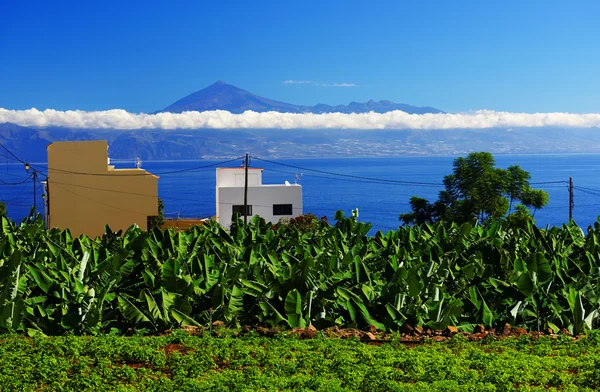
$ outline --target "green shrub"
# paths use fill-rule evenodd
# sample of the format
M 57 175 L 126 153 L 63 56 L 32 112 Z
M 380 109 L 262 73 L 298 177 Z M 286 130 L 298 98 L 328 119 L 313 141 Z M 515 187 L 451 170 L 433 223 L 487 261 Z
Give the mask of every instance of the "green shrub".
M 114 233 L 107 227 L 106 235 L 93 239 L 83 236 L 73 239 L 69 231 L 45 230 L 39 217 L 17 225 L 4 216 L 0 233 L 0 331 L 52 335 L 165 331 L 173 327 L 207 325 L 210 319 L 230 325 L 257 324 L 290 328 L 312 324 L 320 328 L 332 326 L 355 327 L 375 326 L 379 330 L 397 330 L 405 323 L 440 329 L 452 324 L 467 332 L 477 324 L 495 328 L 508 323 L 539 331 L 566 329 L 576 335 L 598 327 L 600 264 L 600 224 L 596 224 L 585 234 L 574 223 L 541 231 L 529 221 L 516 227 L 507 222 L 494 222 L 486 226 L 440 222 L 368 236 L 371 226 L 339 212 L 333 225 L 313 217 L 276 230 L 259 217 L 252 218 L 247 227 L 237 222 L 229 233 L 214 221 L 184 232 L 130 229 L 123 233 Z

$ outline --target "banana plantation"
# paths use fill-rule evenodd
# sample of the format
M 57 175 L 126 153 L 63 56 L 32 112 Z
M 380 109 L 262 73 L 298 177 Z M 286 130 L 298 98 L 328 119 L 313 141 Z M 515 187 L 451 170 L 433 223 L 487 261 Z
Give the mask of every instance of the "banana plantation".
M 439 222 L 368 235 L 371 226 L 338 212 L 334 224 L 314 219 L 309 228 L 290 225 L 271 226 L 256 216 L 246 226 L 237 221 L 228 232 L 214 221 L 183 232 L 154 230 L 145 232 L 134 226 L 124 233 L 114 233 L 107 226 L 105 235 L 95 239 L 85 237 L 73 238 L 69 231 L 45 230 L 42 220 L 33 218 L 17 224 L 3 216 L 0 237 L 0 332 L 48 335 L 122 333 L 127 331 L 158 332 L 181 326 L 203 326 L 218 320 L 228 326 L 259 325 L 292 328 L 313 325 L 319 329 L 333 326 L 362 328 L 372 326 L 380 330 L 397 331 L 404 323 L 438 329 L 452 325 L 463 331 L 472 331 L 477 324 L 493 327 L 509 323 L 532 331 L 567 330 L 576 335 L 599 327 L 600 225 L 589 227 L 586 235 L 575 223 L 543 230 L 531 224 L 517 227 L 506 221 L 490 222 L 484 226 L 473 223 L 458 224 Z

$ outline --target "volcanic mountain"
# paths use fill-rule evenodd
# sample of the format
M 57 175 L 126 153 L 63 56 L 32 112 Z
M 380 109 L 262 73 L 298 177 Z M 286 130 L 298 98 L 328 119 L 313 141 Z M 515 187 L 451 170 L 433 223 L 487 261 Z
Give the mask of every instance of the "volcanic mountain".
M 295 105 L 262 97 L 222 81 L 218 81 L 206 88 L 191 94 L 181 99 L 164 109 L 157 112 L 163 112 L 180 113 L 186 111 L 199 111 L 224 110 L 234 113 L 241 113 L 248 110 L 259 112 L 265 112 L 269 111 L 295 113 L 361 113 L 372 112 L 383 113 L 395 110 L 399 110 L 413 114 L 436 113 L 443 113 L 440 109 L 429 107 L 418 107 L 406 104 L 401 104 L 388 101 L 377 101 L 371 100 L 365 103 L 353 102 L 347 105 L 332 106 L 324 104 L 318 104 L 314 106 Z

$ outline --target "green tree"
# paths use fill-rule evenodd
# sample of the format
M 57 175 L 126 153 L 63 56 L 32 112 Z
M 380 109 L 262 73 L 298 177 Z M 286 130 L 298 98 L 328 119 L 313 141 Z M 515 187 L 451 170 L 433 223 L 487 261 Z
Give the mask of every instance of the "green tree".
M 442 203 L 438 202 L 432 204 L 426 199 L 415 196 L 412 196 L 409 202 L 410 203 L 412 212 L 400 215 L 400 220 L 405 224 L 416 223 L 414 224 L 432 223 L 445 213 L 445 207 Z
M 3 216 L 7 214 L 7 208 L 5 203 L 1 201 L 0 202 L 0 216 Z
M 530 188 L 528 185 L 524 190 L 521 199 L 522 204 L 527 207 L 533 209 L 532 216 L 535 216 L 535 212 L 540 209 L 544 207 L 549 202 L 549 197 L 548 193 L 542 190 L 537 190 Z
M 507 217 L 507 220 L 515 227 L 526 228 L 528 223 L 528 222 L 535 223 L 533 216 L 529 211 L 526 206 L 522 204 L 518 204 L 515 209 L 515 212 Z
M 466 158 L 460 157 L 453 161 L 453 173 L 444 177 L 444 189 L 439 194 L 438 201 L 431 203 L 426 199 L 415 197 L 410 199 L 411 213 L 401 214 L 399 218 L 405 224 L 419 224 L 429 222 L 434 222 L 441 219 L 462 223 L 476 219 L 482 224 L 489 219 L 499 219 L 512 212 L 512 206 L 515 201 L 522 201 L 524 208 L 519 207 L 519 219 L 524 219 L 524 211 L 527 212 L 526 207 L 536 210 L 544 207 L 548 202 L 548 194 L 541 190 L 532 190 L 529 185 L 530 174 L 518 166 L 511 166 L 506 169 L 496 168 L 493 156 L 487 152 L 478 152 L 469 154 Z
M 509 200 L 509 215 L 511 214 L 513 201 L 522 199 L 525 191 L 528 187 L 531 176 L 527 171 L 523 170 L 518 166 L 510 166 L 506 169 L 507 183 L 507 193 Z

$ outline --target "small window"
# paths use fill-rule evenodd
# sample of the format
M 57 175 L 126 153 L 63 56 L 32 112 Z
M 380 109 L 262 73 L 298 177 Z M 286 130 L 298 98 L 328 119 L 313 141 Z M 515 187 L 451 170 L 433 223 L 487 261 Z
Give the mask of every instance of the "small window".
M 273 214 L 274 216 L 281 215 L 290 215 L 294 214 L 292 213 L 293 207 L 292 209 L 292 204 L 274 204 L 273 207 Z
M 244 216 L 244 205 L 233 205 L 233 214 L 239 214 L 240 216 Z M 245 216 L 252 216 L 252 205 L 247 205 L 247 210 Z

